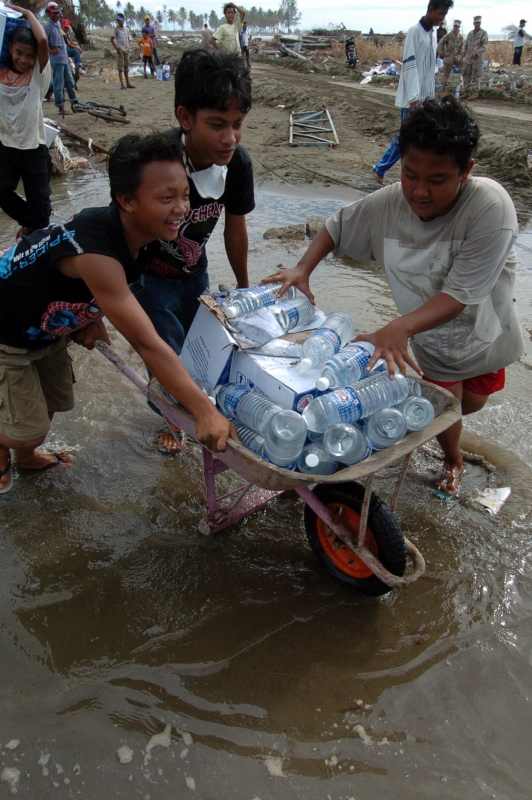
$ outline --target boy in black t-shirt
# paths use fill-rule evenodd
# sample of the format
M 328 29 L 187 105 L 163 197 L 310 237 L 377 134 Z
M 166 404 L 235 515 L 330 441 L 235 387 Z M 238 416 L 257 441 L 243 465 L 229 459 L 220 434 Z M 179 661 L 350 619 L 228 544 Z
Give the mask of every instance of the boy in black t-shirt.
M 160 338 L 128 286 L 140 276 L 137 260 L 139 249 L 155 239 L 170 241 L 175 238 L 190 208 L 188 180 L 182 162 L 182 147 L 173 138 L 160 133 L 145 137 L 129 135 L 116 142 L 108 159 L 112 202 L 110 207 L 87 209 L 69 220 L 22 237 L 18 244 L 0 254 L 0 494 L 9 490 L 12 484 L 11 449 L 19 468 L 41 470 L 73 463 L 67 452 L 57 454 L 35 449 L 44 442 L 54 413 L 73 408 L 72 376 L 66 348 L 68 336 L 91 350 L 97 338 L 110 342 L 101 318 L 105 315 L 137 351 L 158 381 L 192 413 L 197 425 L 197 438 L 214 451 L 224 450 L 229 433 L 235 433 L 188 374 L 172 349 Z
M 170 242 L 161 240 L 153 242 L 141 251 L 139 258 L 141 265 L 150 270 L 140 278 L 133 290 L 160 336 L 179 354 L 198 307 L 197 299 L 208 287 L 206 244 L 221 214 L 225 208 L 224 244 L 228 259 L 235 275 L 238 289 L 248 287 L 247 259 L 248 253 L 248 239 L 245 216 L 255 208 L 251 159 L 240 143 L 244 119 L 251 106 L 251 81 L 243 60 L 239 56 L 198 49 L 184 54 L 177 68 L 175 78 L 175 111 L 179 126 L 171 131 L 176 140 L 183 143 L 185 151 L 184 162 L 190 185 L 190 210 L 182 224 L 176 238 Z M 170 451 L 177 447 L 173 436 L 163 433 L 158 442 Z

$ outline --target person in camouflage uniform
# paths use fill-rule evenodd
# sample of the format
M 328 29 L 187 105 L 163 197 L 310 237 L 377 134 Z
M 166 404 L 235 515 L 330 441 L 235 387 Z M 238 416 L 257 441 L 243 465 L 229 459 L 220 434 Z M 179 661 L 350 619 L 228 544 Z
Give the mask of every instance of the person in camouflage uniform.
M 444 64 L 441 81 L 441 94 L 446 93 L 449 76 L 454 66 L 458 66 L 461 62 L 464 46 L 463 37 L 460 33 L 461 20 L 455 20 L 451 31 L 442 37 L 438 45 L 437 52 L 437 56 L 443 59 Z
M 488 44 L 488 33 L 481 28 L 482 16 L 475 16 L 473 20 L 474 24 L 474 29 L 467 36 L 465 51 L 463 57 L 463 69 L 464 91 L 463 97 L 467 95 L 470 100 L 478 98 L 478 93 L 483 67 L 483 57 Z

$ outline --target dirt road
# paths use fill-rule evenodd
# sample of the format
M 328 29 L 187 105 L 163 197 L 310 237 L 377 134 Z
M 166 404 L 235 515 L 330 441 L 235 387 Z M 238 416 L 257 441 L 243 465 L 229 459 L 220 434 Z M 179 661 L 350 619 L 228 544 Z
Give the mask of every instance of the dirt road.
M 299 185 L 340 185 L 370 191 L 378 188 L 372 177 L 371 167 L 379 158 L 397 131 L 398 112 L 394 105 L 395 90 L 371 84 L 360 86 L 360 78 L 339 68 L 340 75 L 303 73 L 284 68 L 278 63 L 254 63 L 252 71 L 254 105 L 246 120 L 243 142 L 253 159 L 257 181 L 271 180 Z M 104 59 L 100 50 L 84 53 L 88 75 L 82 78 L 79 85 L 80 100 L 95 100 L 115 106 L 123 104 L 131 121 L 130 125 L 108 124 L 83 114 L 71 115 L 64 121 L 70 128 L 106 146 L 126 132 L 164 129 L 173 125 L 173 84 L 137 75 L 131 79 L 136 89 L 121 92 L 113 59 Z M 501 104 L 481 100 L 471 104 L 483 132 L 474 173 L 496 178 L 511 192 L 522 223 L 528 219 L 532 208 L 532 175 L 527 154 L 532 151 L 532 106 Z M 289 110 L 319 109 L 326 106 L 331 112 L 341 144 L 338 148 L 289 147 L 288 142 Z M 45 104 L 45 113 L 52 119 L 59 119 L 53 104 Z M 399 180 L 398 164 L 387 174 L 387 182 Z M 162 46 L 162 55 L 175 58 L 176 51 Z

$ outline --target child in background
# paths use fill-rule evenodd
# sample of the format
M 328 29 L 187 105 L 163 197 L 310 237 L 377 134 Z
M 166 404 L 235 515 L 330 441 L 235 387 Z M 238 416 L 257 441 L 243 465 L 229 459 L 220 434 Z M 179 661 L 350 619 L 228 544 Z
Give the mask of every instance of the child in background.
M 152 77 L 155 73 L 155 67 L 153 59 L 153 47 L 152 40 L 147 34 L 143 34 L 142 38 L 138 42 L 142 49 L 142 53 L 144 69 L 144 77 L 147 79 L 146 68 L 149 64 Z
M 51 212 L 50 195 L 51 162 L 46 142 L 42 106 L 42 102 L 51 80 L 47 34 L 30 10 L 6 3 L 6 7 L 20 12 L 29 23 L 30 28 L 19 26 L 12 31 L 9 38 L 10 64 L 0 67 L 0 207 L 21 226 L 21 232 L 27 234 L 34 230 L 48 226 Z M 22 178 L 26 199 L 17 194 L 16 189 Z
M 116 16 L 117 25 L 111 37 L 111 42 L 117 53 L 117 67 L 119 78 L 121 85 L 121 89 L 134 89 L 135 87 L 129 82 L 129 59 L 130 43 L 129 32 L 125 23 L 125 15 L 119 12 Z

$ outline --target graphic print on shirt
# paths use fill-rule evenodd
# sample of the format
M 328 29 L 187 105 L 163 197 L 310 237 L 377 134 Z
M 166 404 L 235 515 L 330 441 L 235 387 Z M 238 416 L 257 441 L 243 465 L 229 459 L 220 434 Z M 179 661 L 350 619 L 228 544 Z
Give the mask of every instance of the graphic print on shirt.
M 462 242 L 436 242 L 425 248 L 417 248 L 412 243 L 388 238 L 384 240 L 384 268 L 398 309 L 401 315 L 407 314 L 419 308 L 436 294 L 445 291 L 445 282 Z M 467 305 L 458 317 L 432 330 L 417 334 L 413 338 L 418 345 L 439 358 L 443 357 L 448 364 L 453 364 L 479 353 L 492 343 L 503 332 L 490 295 L 480 304 Z
M 203 205 L 190 211 L 180 228 L 176 239 L 172 241 L 159 240 L 160 248 L 162 252 L 172 257 L 179 264 L 174 267 L 161 259 L 153 258 L 150 263 L 150 271 L 162 277 L 173 277 L 181 273 L 191 273 L 199 260 L 225 205 L 215 201 Z M 190 227 L 193 227 L 193 238 L 189 238 L 186 233 Z
M 89 324 L 94 321 L 102 318 L 104 314 L 93 299 L 88 303 L 69 303 L 65 301 L 55 301 L 49 304 L 45 312 L 42 316 L 39 328 L 30 327 L 26 332 L 30 340 L 53 340 L 70 333 Z

